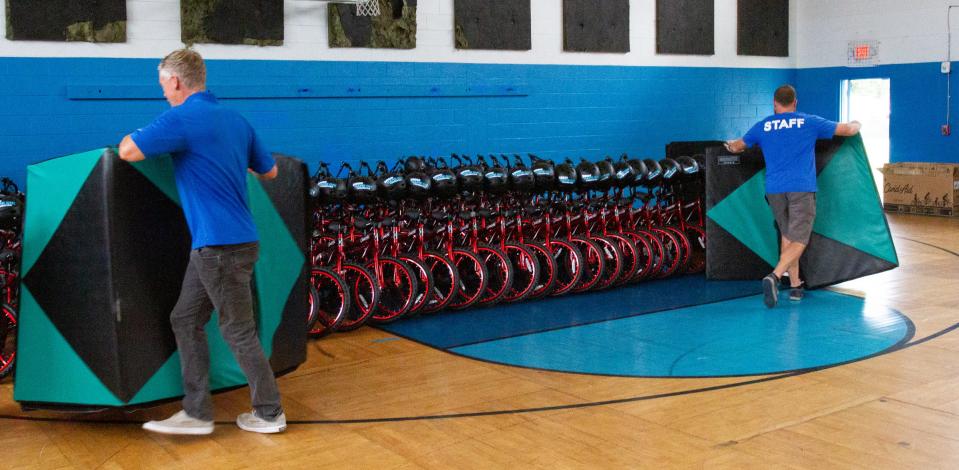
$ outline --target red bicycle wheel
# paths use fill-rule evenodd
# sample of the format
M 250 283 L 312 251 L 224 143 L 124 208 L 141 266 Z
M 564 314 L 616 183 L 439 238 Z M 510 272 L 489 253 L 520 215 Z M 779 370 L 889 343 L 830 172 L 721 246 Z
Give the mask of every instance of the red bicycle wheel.
M 452 253 L 454 262 L 457 268 L 459 279 L 458 289 L 455 298 L 448 306 L 454 309 L 464 309 L 476 304 L 486 290 L 489 276 L 486 266 L 478 256 L 470 251 L 455 248 Z
M 420 313 L 428 303 L 433 287 L 433 278 L 431 268 L 423 261 L 411 254 L 401 254 L 397 257 L 410 268 L 417 280 L 417 288 L 414 294 L 414 298 L 413 303 L 409 311 L 404 315 L 411 316 Z
M 487 268 L 488 277 L 488 281 L 486 289 L 478 302 L 479 305 L 489 306 L 499 302 L 512 286 L 514 275 L 513 266 L 506 254 L 497 248 L 487 245 L 477 245 L 477 254 Z
M 378 305 L 380 297 L 380 289 L 371 272 L 362 266 L 354 263 L 342 263 L 342 270 L 339 274 L 345 281 L 351 295 L 351 306 L 346 316 L 337 327 L 336 331 L 349 331 L 354 330 L 364 325 Z
M 552 253 L 556 267 L 556 274 L 554 283 L 555 287 L 548 295 L 557 296 L 566 294 L 579 284 L 583 276 L 583 268 L 584 264 L 583 255 L 577 246 L 566 240 L 553 239 L 549 242 L 548 246 Z
M 14 368 L 16 356 L 16 344 L 17 312 L 13 307 L 5 303 L 0 308 L 0 379 L 10 374 Z
M 330 269 L 320 267 L 311 269 L 309 297 L 310 313 L 308 317 L 308 330 L 311 337 L 318 338 L 335 331 L 350 310 L 351 300 L 351 295 L 346 283 L 342 278 Z
M 503 297 L 503 300 L 507 302 L 515 302 L 527 299 L 537 285 L 540 274 L 540 264 L 536 256 L 525 246 L 510 243 L 504 245 L 504 252 L 507 256 L 512 266 L 514 275 L 513 280 L 510 287 Z
M 644 267 L 639 270 L 631 281 L 636 282 L 646 279 L 653 278 L 659 271 L 665 261 L 663 243 L 655 236 L 649 232 L 642 230 L 628 232 L 628 234 L 637 244 L 640 249 L 641 263 Z
M 599 279 L 593 289 L 598 290 L 606 289 L 614 284 L 620 277 L 622 273 L 623 263 L 623 254 L 619 247 L 617 242 L 605 236 L 593 236 L 588 239 L 597 245 L 604 260 L 604 266 Z
M 534 287 L 527 299 L 536 299 L 541 298 L 549 294 L 554 289 L 556 278 L 556 262 L 551 252 L 542 244 L 534 242 L 527 242 L 525 246 L 536 258 L 539 263 L 540 269 L 540 274 Z
M 606 257 L 601 248 L 594 241 L 579 237 L 574 237 L 569 240 L 576 245 L 583 254 L 583 277 L 577 285 L 573 287 L 572 292 L 577 293 L 584 292 L 594 288 L 601 280 L 606 269 Z
M 423 313 L 433 313 L 447 307 L 455 298 L 460 280 L 459 279 L 459 273 L 455 264 L 446 256 L 437 252 L 428 251 L 423 253 L 423 258 L 430 270 L 433 281 L 426 306 L 422 310 Z
M 682 257 L 682 249 L 679 241 L 671 231 L 653 227 L 652 232 L 663 245 L 663 262 L 661 268 L 653 274 L 655 278 L 664 278 L 673 275 L 678 271 Z
M 699 273 L 705 271 L 706 259 L 706 235 L 704 230 L 697 226 L 687 226 L 685 232 L 690 244 L 690 257 L 687 266 L 686 272 L 691 273 Z
M 397 320 L 410 311 L 413 305 L 418 286 L 418 282 L 411 268 L 398 259 L 390 257 L 380 256 L 379 260 L 382 277 L 381 283 L 379 286 L 381 291 L 379 304 L 369 320 L 378 323 L 387 323 Z M 374 263 L 370 263 L 367 268 L 375 271 Z
M 617 233 L 609 233 L 604 236 L 616 243 L 622 254 L 622 270 L 618 278 L 612 285 L 619 286 L 625 284 L 635 277 L 637 272 L 640 268 L 640 250 L 636 243 L 632 239 L 625 235 Z

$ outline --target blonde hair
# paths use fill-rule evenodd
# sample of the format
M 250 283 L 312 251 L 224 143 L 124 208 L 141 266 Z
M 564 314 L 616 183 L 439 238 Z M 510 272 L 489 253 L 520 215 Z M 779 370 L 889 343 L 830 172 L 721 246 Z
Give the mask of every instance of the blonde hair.
M 162 74 L 178 77 L 185 87 L 192 89 L 201 89 L 205 87 L 206 75 L 205 63 L 201 55 L 197 52 L 188 48 L 173 51 L 161 60 L 158 69 Z

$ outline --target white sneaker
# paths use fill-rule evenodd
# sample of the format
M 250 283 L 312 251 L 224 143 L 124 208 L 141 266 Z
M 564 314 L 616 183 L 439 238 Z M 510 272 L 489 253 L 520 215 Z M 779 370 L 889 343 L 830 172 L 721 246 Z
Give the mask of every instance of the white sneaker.
M 143 424 L 142 428 L 149 431 L 166 434 L 191 435 L 207 435 L 212 433 L 214 429 L 214 422 L 201 420 L 190 417 L 185 411 L 181 410 L 166 420 L 158 421 L 149 421 Z
M 286 430 L 286 420 L 285 413 L 281 413 L 275 420 L 269 421 L 256 416 L 255 411 L 248 413 L 242 413 L 237 417 L 236 422 L 240 429 L 251 432 L 264 433 L 278 433 Z

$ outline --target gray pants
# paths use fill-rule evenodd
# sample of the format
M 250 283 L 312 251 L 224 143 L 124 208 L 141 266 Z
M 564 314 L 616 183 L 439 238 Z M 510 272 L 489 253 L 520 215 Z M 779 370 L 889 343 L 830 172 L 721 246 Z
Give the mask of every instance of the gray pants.
M 180 356 L 184 388 L 183 409 L 193 418 L 210 421 L 214 418 L 209 383 L 210 353 L 204 328 L 209 321 L 214 307 L 219 314 L 220 331 L 249 382 L 253 407 L 260 418 L 271 420 L 282 413 L 278 388 L 271 368 L 258 340 L 252 302 L 251 281 L 254 263 L 258 260 L 259 247 L 257 242 L 243 244 L 206 247 L 191 251 L 179 298 L 170 318 Z
M 780 193 L 767 194 L 767 200 L 772 210 L 776 222 L 782 236 L 791 242 L 797 242 L 808 246 L 816 215 L 816 192 L 789 192 Z

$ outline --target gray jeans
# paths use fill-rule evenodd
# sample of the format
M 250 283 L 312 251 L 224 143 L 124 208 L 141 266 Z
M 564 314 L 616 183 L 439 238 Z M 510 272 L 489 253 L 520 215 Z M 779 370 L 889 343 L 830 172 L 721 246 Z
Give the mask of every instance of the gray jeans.
M 253 266 L 258 259 L 259 245 L 254 243 L 206 247 L 191 251 L 179 298 L 170 318 L 180 356 L 184 391 L 183 408 L 191 417 L 208 421 L 213 419 L 213 410 L 209 384 L 210 354 L 204 327 L 209 322 L 214 307 L 219 314 L 219 330 L 249 382 L 252 404 L 257 416 L 270 421 L 282 413 L 278 388 L 271 368 L 258 340 L 252 302 L 251 281 Z

